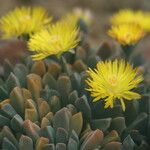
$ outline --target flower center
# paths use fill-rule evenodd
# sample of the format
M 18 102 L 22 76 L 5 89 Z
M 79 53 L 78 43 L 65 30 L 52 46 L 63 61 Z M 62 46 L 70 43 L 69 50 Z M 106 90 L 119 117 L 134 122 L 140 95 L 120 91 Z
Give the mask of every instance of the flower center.
M 58 35 L 53 35 L 52 37 L 51 35 L 50 41 L 54 43 L 58 41 L 60 38 Z
M 108 78 L 108 82 L 113 86 L 115 86 L 117 83 L 117 77 L 114 75 Z
M 25 15 L 27 16 L 22 16 L 24 17 L 20 18 L 19 17 L 20 21 L 24 22 L 32 20 L 30 19 L 32 18 L 28 15 Z

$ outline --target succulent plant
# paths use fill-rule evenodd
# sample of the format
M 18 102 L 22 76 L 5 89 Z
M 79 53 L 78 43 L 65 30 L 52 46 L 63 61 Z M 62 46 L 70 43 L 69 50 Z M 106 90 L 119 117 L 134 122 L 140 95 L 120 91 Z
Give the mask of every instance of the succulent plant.
M 149 150 L 150 128 L 150 97 L 147 90 L 149 85 L 145 86 L 141 86 L 139 90 L 142 95 L 142 100 L 136 101 L 126 102 L 126 112 L 122 111 L 120 104 L 118 104 L 112 109 L 104 109 L 103 101 L 99 101 L 95 103 L 91 103 L 91 98 L 85 90 L 86 86 L 85 80 L 87 77 L 86 69 L 89 67 L 94 68 L 96 63 L 101 60 L 105 60 L 106 58 L 121 57 L 121 53 L 117 53 L 109 55 L 113 45 L 108 42 L 104 42 L 96 53 L 94 54 L 90 52 L 93 51 L 87 43 L 85 43 L 78 47 L 74 56 L 69 53 L 64 55 L 60 61 L 54 57 L 50 57 L 42 61 L 33 62 L 30 58 L 25 58 L 23 62 L 14 66 L 6 59 L 3 66 L 3 74 L 0 80 L 0 148 L 7 150 L 57 150 L 115 150 L 126 149 L 130 150 L 134 149 L 139 150 Z M 69 60 L 71 56 L 74 57 L 74 61 Z M 108 51 L 104 52 L 104 47 L 107 47 Z
M 92 49 L 87 41 L 88 27 L 82 18 L 78 21 L 79 30 L 75 28 L 77 31 L 70 47 L 70 31 L 68 31 L 68 24 L 66 23 L 61 26 L 61 43 L 66 42 L 63 38 L 67 30 L 67 46 L 65 46 L 60 56 L 49 56 L 47 51 L 46 53 L 44 48 L 38 47 L 37 52 L 42 51 L 39 53 L 33 54 L 33 58 L 36 60 L 47 57 L 46 59 L 38 61 L 32 61 L 31 57 L 22 58 L 23 61 L 18 64 L 13 65 L 9 60 L 5 60 L 2 69 L 0 80 L 0 149 L 9 150 L 92 150 L 150 150 L 150 88 L 149 71 L 145 64 L 144 60 L 139 58 L 141 56 L 132 56 L 131 60 L 138 68 L 137 72 L 139 74 L 144 72 L 145 81 L 135 90 L 142 95 L 141 100 L 124 101 L 127 109 L 123 112 L 121 104 L 116 102 L 113 108 L 104 109 L 104 101 L 92 102 L 92 98 L 86 90 L 88 85 L 87 86 L 86 80 L 88 76 L 87 72 L 87 68 L 94 68 L 98 62 L 116 58 L 124 58 L 125 54 L 124 50 L 134 47 L 121 47 L 115 43 L 108 41 L 103 41 L 98 49 Z M 54 42 L 52 47 L 49 47 L 49 40 L 46 44 L 49 52 L 54 45 L 56 49 L 54 49 L 52 54 L 56 54 L 55 50 L 61 50 L 62 45 Z M 127 44 L 133 44 L 135 39 L 135 34 L 132 32 L 132 39 Z M 80 30 L 80 41 L 75 38 Z M 43 46 L 43 39 L 40 39 L 39 44 Z M 73 49 L 74 53 L 67 51 L 69 48 Z M 123 46 L 129 39 L 124 39 Z M 117 29 L 117 35 L 122 36 Z M 142 34 L 137 40 L 143 37 Z M 55 31 L 53 36 L 55 40 Z M 131 51 L 127 51 L 129 55 Z M 130 57 L 125 58 L 130 60 Z M 32 46 L 34 47 L 34 41 Z

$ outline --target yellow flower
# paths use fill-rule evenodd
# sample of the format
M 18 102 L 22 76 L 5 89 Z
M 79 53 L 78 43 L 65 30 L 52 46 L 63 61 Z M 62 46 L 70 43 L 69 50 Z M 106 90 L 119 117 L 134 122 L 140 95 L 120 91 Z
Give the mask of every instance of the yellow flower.
M 29 35 L 36 32 L 40 30 L 50 23 L 52 19 L 51 17 L 48 17 L 48 15 L 45 9 L 38 7 L 30 8 L 32 7 L 20 7 L 22 8 L 17 8 L 7 14 L 0 19 L 0 29 L 3 33 L 3 38 L 7 38 L 18 37 L 22 35 L 29 34 Z
M 150 13 L 148 12 L 138 11 L 134 11 L 130 9 L 125 9 L 121 10 L 112 16 L 110 20 L 112 25 L 128 24 L 136 24 L 140 26 L 144 31 L 149 32 L 150 32 Z
M 134 24 L 119 24 L 121 25 L 116 25 L 111 27 L 111 29 L 109 29 L 108 34 L 113 38 L 117 40 L 120 44 L 125 45 L 132 45 L 136 44 L 139 40 L 143 38 L 145 34 L 144 32 L 138 25 Z
M 128 23 L 130 24 L 135 23 L 133 24 L 138 24 L 140 23 L 142 18 L 143 18 L 143 12 L 141 11 L 134 11 L 130 9 L 125 9 L 121 10 L 112 16 L 110 20 L 113 25 L 117 25 L 127 23 L 128 25 Z
M 62 54 L 62 53 L 70 50 L 77 46 L 77 45 L 79 41 L 78 35 L 78 31 L 77 27 L 73 25 L 68 22 L 61 21 L 51 26 L 46 29 L 43 29 L 41 32 L 37 33 L 31 37 L 28 43 L 28 44 L 30 51 L 32 51 L 36 53 L 32 56 L 33 60 L 40 60 L 48 56 L 52 55 L 56 55 L 58 56 Z
M 125 106 L 124 99 L 129 100 L 138 99 L 141 97 L 138 93 L 131 91 L 133 89 L 137 87 L 139 83 L 143 80 L 142 76 L 137 74 L 137 69 L 134 69 L 133 66 L 123 60 L 119 60 L 115 59 L 117 60 L 111 61 L 111 60 L 103 62 L 100 62 L 97 64 L 97 68 L 93 70 L 91 69 L 88 70 L 89 77 L 86 81 L 89 87 L 87 90 L 90 91 L 91 95 L 94 99 L 93 102 L 95 102 L 101 99 L 105 99 L 105 108 L 107 108 L 110 106 L 112 109 L 114 105 L 114 101 L 118 99 L 121 103 L 122 109 L 125 110 Z

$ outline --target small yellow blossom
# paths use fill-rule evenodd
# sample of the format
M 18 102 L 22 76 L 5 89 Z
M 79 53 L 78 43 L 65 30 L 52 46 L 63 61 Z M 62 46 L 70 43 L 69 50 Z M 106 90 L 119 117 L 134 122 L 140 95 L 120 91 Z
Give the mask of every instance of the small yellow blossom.
M 52 19 L 51 17 L 48 17 L 46 10 L 40 7 L 32 7 L 34 8 L 28 7 L 20 7 L 22 8 L 17 8 L 7 14 L 0 19 L 0 30 L 1 30 L 3 34 L 3 38 L 6 38 L 19 37 L 19 36 L 28 34 L 29 35 L 36 32 L 40 30 L 50 23 Z
M 145 34 L 143 30 L 136 24 L 121 24 L 119 25 L 115 25 L 110 28 L 112 29 L 109 29 L 108 34 L 113 38 L 117 40 L 120 44 L 125 45 L 132 45 L 136 44 L 139 40 L 143 38 Z
M 78 31 L 77 27 L 73 25 L 68 22 L 61 21 L 51 26 L 46 29 L 44 29 L 38 33 L 37 33 L 31 37 L 28 43 L 29 49 L 29 50 L 34 52 L 36 53 L 32 56 L 33 60 L 39 60 L 43 59 L 48 56 L 52 55 L 56 55 L 59 56 L 63 53 L 72 49 L 77 46 L 77 45 L 79 41 L 78 35 Z
M 113 15 L 110 20 L 112 25 L 128 24 L 136 24 L 140 26 L 145 32 L 150 32 L 150 13 L 148 12 L 140 11 L 136 11 L 129 9 L 124 9 L 122 10 L 121 10 Z
M 99 62 L 94 70 L 90 69 L 87 71 L 89 75 L 89 77 L 86 81 L 89 87 L 87 90 L 90 91 L 91 95 L 94 99 L 93 102 L 99 101 L 101 99 L 105 99 L 105 108 L 111 107 L 112 109 L 114 105 L 114 101 L 118 99 L 121 103 L 122 109 L 125 110 L 125 105 L 124 100 L 129 100 L 138 99 L 141 97 L 138 93 L 131 91 L 138 86 L 138 85 L 143 79 L 142 75 L 138 75 L 136 67 L 134 70 L 133 66 L 123 60 L 119 60 L 115 59 L 117 60 L 111 61 L 111 60 L 103 62 Z
M 141 11 L 134 11 L 130 9 L 124 9 L 122 10 L 121 10 L 113 15 L 110 20 L 113 25 L 125 24 L 129 24 L 127 23 L 132 24 L 132 23 L 134 24 L 138 24 L 140 23 L 142 18 L 143 18 L 143 12 Z

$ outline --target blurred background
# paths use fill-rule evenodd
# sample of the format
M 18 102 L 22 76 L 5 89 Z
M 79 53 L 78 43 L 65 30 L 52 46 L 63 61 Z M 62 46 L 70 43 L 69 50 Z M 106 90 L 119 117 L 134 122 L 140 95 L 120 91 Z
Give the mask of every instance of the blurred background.
M 109 38 L 107 34 L 107 30 L 109 26 L 109 18 L 112 14 L 120 9 L 125 8 L 131 8 L 137 10 L 143 10 L 150 11 L 150 0 L 0 0 L 0 16 L 4 15 L 6 13 L 16 7 L 19 6 L 25 5 L 30 6 L 41 6 L 47 9 L 48 10 L 50 15 L 54 16 L 56 19 L 67 13 L 73 11 L 71 10 L 77 7 L 79 7 L 84 9 L 88 9 L 90 10 L 93 17 L 92 24 L 91 24 L 89 33 L 90 35 L 90 40 L 93 45 L 97 45 L 98 46 L 101 42 L 108 38 Z M 5 41 L 1 41 L 0 44 L 0 56 L 1 60 L 7 56 L 9 58 L 17 59 L 17 57 L 16 53 L 17 49 L 22 49 L 21 45 L 17 44 L 17 45 L 12 42 L 9 43 L 10 45 Z M 12 52 L 12 47 L 14 47 L 13 50 L 14 52 L 10 53 L 10 46 Z M 20 54 L 21 53 L 17 54 L 20 55 Z
M 58 18 L 63 15 L 71 11 L 75 8 L 78 7 L 90 10 L 93 16 L 93 20 L 92 25 L 90 29 L 91 30 L 90 32 L 93 37 L 93 38 L 100 39 L 98 38 L 103 38 L 106 36 L 105 33 L 106 29 L 108 25 L 108 21 L 111 14 L 112 14 L 120 9 L 125 8 L 130 8 L 140 10 L 145 10 L 149 11 L 150 9 L 150 0 L 0 0 L 0 15 L 2 15 L 9 11 L 17 6 L 27 5 L 29 6 L 36 5 L 45 7 L 49 12 L 52 15 L 56 18 Z

